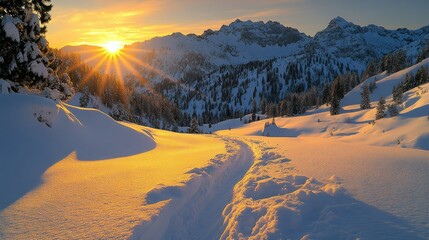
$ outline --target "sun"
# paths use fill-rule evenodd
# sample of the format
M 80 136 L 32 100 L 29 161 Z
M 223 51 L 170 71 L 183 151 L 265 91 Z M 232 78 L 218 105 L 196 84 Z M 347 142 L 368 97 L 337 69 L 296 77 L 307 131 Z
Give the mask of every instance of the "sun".
M 110 41 L 102 45 L 109 54 L 117 54 L 124 46 L 124 44 L 122 42 L 118 41 Z

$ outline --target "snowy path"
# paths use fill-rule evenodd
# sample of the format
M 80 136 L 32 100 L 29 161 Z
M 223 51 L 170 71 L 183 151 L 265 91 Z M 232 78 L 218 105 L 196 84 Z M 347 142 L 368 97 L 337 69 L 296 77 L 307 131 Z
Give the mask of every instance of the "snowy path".
M 427 239 L 427 228 L 424 227 L 426 219 L 420 219 L 423 224 L 418 224 L 409 218 L 399 217 L 397 212 L 394 214 L 390 211 L 375 207 L 368 199 L 364 201 L 354 195 L 355 191 L 349 188 L 352 180 L 335 166 L 350 165 L 357 171 L 362 160 L 368 158 L 376 163 L 368 168 L 350 174 L 355 174 L 365 181 L 365 175 L 370 168 L 379 173 L 370 173 L 374 176 L 380 176 L 380 172 L 376 165 L 382 163 L 376 160 L 384 154 L 385 148 L 360 146 L 362 155 L 356 157 L 352 162 L 338 159 L 342 164 L 337 163 L 332 169 L 326 169 L 328 160 L 318 161 L 313 161 L 311 167 L 307 165 L 303 167 L 294 162 L 304 161 L 303 156 L 309 155 L 313 159 L 318 159 L 317 150 L 330 151 L 336 145 L 331 143 L 322 144 L 318 142 L 304 142 L 303 146 L 295 143 L 296 139 L 255 137 L 248 140 L 255 157 L 255 162 L 243 178 L 234 187 L 233 199 L 223 211 L 225 229 L 220 239 L 360 239 Z M 374 197 L 379 197 L 386 200 L 385 205 L 392 198 L 398 203 L 397 208 L 411 209 L 403 204 L 416 205 L 415 201 L 426 201 L 416 206 L 423 206 L 427 205 L 427 200 L 421 199 L 419 194 L 413 193 L 415 200 L 409 199 L 402 202 L 396 198 L 407 198 L 407 193 L 397 192 L 397 196 L 391 193 L 387 192 L 383 188 L 399 188 L 403 191 L 407 190 L 395 183 L 378 177 L 382 182 L 374 189 L 367 194 Z M 424 172 L 428 167 L 424 151 L 416 151 L 410 150 L 418 160 L 422 169 L 416 177 L 415 183 L 420 186 L 412 188 L 422 190 L 421 196 L 425 196 L 424 181 L 418 178 L 426 178 Z M 397 174 L 402 175 L 395 166 L 391 172 L 387 169 L 387 165 L 395 163 L 388 160 L 384 165 L 385 174 Z M 412 171 L 414 163 L 409 159 L 403 159 L 411 165 L 400 164 L 402 171 Z M 318 169 L 326 174 L 308 174 L 307 168 Z M 396 155 L 402 155 L 403 149 L 396 149 Z M 346 145 L 342 149 L 349 149 Z M 393 155 L 389 159 L 395 159 Z
M 243 141 L 224 138 L 226 145 L 226 154 L 219 154 L 212 160 L 212 164 L 204 168 L 195 168 L 188 173 L 194 174 L 190 181 L 181 186 L 168 186 L 155 189 L 148 193 L 146 200 L 148 204 L 155 204 L 167 200 L 167 204 L 161 211 L 157 218 L 140 226 L 135 229 L 133 239 L 219 239 L 223 231 L 223 218 L 222 213 L 226 205 L 231 202 L 232 198 L 233 188 L 244 176 L 254 161 L 254 155 L 251 148 Z
M 302 175 L 304 169 L 295 165 L 292 161 L 303 161 L 300 153 L 290 155 L 298 149 L 292 139 L 278 138 L 274 139 L 262 137 L 223 137 L 226 144 L 226 153 L 217 155 L 207 167 L 192 169 L 189 173 L 194 174 L 189 181 L 180 186 L 163 186 L 154 189 L 147 194 L 146 199 L 148 206 L 156 204 L 165 204 L 157 216 L 134 230 L 133 239 L 303 239 L 417 239 L 425 239 L 423 230 L 404 219 L 377 208 L 349 193 L 348 184 L 343 183 L 344 176 L 340 174 L 341 178 L 332 174 L 339 174 L 338 170 L 329 172 L 333 175 Z M 329 144 L 322 146 L 326 149 L 333 147 Z M 309 148 L 310 152 L 315 152 L 314 148 Z M 298 145 L 301 150 L 306 146 Z M 316 146 L 321 143 L 310 143 Z

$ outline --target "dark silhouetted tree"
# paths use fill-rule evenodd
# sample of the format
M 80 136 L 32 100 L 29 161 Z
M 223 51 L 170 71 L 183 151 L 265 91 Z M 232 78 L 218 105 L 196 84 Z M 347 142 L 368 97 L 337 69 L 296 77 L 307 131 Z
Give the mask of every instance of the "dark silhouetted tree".
M 361 95 L 361 101 L 360 108 L 363 109 L 369 109 L 371 108 L 370 99 L 370 94 L 369 87 L 365 84 L 364 86 L 363 84 Z
M 377 120 L 385 117 L 385 112 L 384 112 L 386 109 L 386 104 L 385 106 L 386 102 L 385 99 L 382 97 L 381 97 L 378 103 L 376 110 L 377 110 L 376 112 L 375 119 Z
M 197 118 L 193 117 L 195 118 L 192 118 L 190 125 L 190 127 L 188 129 L 188 133 L 193 133 L 195 134 L 200 132 L 199 130 L 199 126 Z
M 330 111 L 331 115 L 335 115 L 339 114 L 340 110 L 340 102 L 342 98 L 344 95 L 343 90 L 340 83 L 340 78 L 337 77 L 334 81 L 331 88 L 330 101 Z

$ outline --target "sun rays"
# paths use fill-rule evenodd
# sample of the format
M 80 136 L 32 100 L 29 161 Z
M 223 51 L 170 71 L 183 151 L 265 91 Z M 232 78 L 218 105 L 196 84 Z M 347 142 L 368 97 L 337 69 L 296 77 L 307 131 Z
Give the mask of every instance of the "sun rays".
M 102 44 L 102 45 L 109 54 L 114 55 L 118 54 L 120 50 L 124 47 L 124 43 L 120 41 L 110 41 L 104 44 Z
M 147 59 L 148 55 L 154 55 L 153 51 L 133 46 L 124 46 L 123 42 L 114 40 L 101 44 L 97 47 L 93 47 L 77 52 L 82 58 L 81 62 L 69 68 L 69 72 L 86 65 L 92 66 L 90 70 L 82 77 L 79 85 L 84 86 L 95 79 L 101 79 L 97 84 L 97 95 L 100 96 L 105 92 L 106 87 L 105 78 L 116 79 L 118 82 L 121 88 L 125 88 L 125 82 L 132 78 L 144 87 L 151 88 L 145 76 L 153 74 L 158 75 L 160 79 L 169 79 L 173 80 L 175 79 L 163 71 L 155 67 L 149 62 L 143 59 Z M 98 73 L 102 78 L 97 77 Z

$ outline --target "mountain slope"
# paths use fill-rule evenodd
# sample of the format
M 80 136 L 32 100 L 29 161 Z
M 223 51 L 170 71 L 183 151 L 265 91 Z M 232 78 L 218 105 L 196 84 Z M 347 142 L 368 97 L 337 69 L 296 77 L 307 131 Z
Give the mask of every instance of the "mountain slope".
M 428 122 L 429 110 L 429 84 L 427 83 L 403 93 L 403 103 L 397 106 L 398 110 L 398 116 L 391 116 L 385 108 L 386 117 L 370 123 L 375 119 L 377 102 L 381 97 L 385 98 L 387 104 L 393 104 L 392 91 L 394 86 L 405 81 L 407 75 L 414 74 L 421 68 L 429 68 L 429 58 L 419 63 L 391 75 L 383 73 L 372 77 L 364 81 L 349 92 L 341 101 L 342 108 L 339 115 L 331 116 L 327 106 L 321 106 L 317 109 L 313 109 L 300 116 L 275 118 L 275 125 L 264 128 L 264 121 L 260 121 L 239 125 L 235 123 L 231 125 L 234 120 L 214 124 L 210 130 L 206 124 L 203 128 L 205 132 L 216 131 L 221 134 L 248 135 L 265 135 L 280 137 L 317 137 L 338 139 L 348 142 L 360 143 L 374 145 L 429 150 L 428 138 L 429 134 Z M 360 106 L 362 87 L 375 80 L 378 87 L 370 95 L 371 109 L 360 110 Z M 236 129 L 231 131 L 227 130 L 230 126 Z

